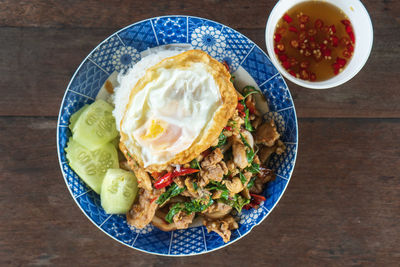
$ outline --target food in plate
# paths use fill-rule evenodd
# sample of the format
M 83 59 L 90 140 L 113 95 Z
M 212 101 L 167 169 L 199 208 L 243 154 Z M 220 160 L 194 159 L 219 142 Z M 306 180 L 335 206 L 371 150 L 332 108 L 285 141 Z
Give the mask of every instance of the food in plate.
M 302 80 L 317 81 L 323 81 L 331 78 L 343 71 L 350 61 L 354 52 L 355 42 L 355 37 L 353 28 L 349 19 L 343 11 L 334 5 L 324 1 L 305 1 L 297 4 L 287 11 L 278 22 L 275 29 L 274 38 L 274 49 L 281 64 L 291 75 Z
M 114 89 L 112 114 L 116 124 L 110 128 L 107 124 L 98 122 L 96 127 L 87 123 L 90 112 L 99 100 L 83 108 L 71 117 L 72 136 L 66 150 L 70 165 L 87 184 L 100 194 L 102 205 L 107 213 L 126 213 L 127 223 L 141 229 L 150 223 L 165 231 L 188 228 L 197 221 L 201 220 L 208 230 L 217 232 L 226 243 L 230 240 L 231 230 L 238 228 L 234 215 L 245 209 L 258 208 L 265 197 L 261 195 L 266 183 L 274 178 L 274 173 L 267 166 L 270 155 L 283 153 L 285 148 L 274 122 L 269 120 L 264 121 L 256 103 L 256 95 L 262 93 L 250 85 L 236 90 L 228 67 L 199 50 L 179 51 L 166 50 L 153 53 L 145 57 L 119 78 L 119 85 Z M 115 148 L 114 130 L 119 132 L 119 166 L 115 166 L 115 153 L 104 154 L 103 161 L 108 163 L 101 168 L 95 151 Z M 102 109 L 98 109 L 100 120 L 108 121 L 110 108 L 102 102 Z M 75 138 L 76 132 L 85 137 L 92 133 L 103 137 L 86 144 L 85 138 Z M 89 165 L 94 167 L 102 170 L 94 174 L 87 169 Z M 78 152 L 73 148 L 77 143 L 81 148 Z M 87 127 L 79 132 L 77 127 Z

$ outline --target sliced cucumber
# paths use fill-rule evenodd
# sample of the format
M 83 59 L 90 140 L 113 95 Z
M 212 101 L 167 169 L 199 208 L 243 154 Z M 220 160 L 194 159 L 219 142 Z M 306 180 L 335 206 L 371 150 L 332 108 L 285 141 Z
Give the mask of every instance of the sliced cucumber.
M 135 199 L 138 190 L 137 185 L 137 180 L 134 174 L 130 172 L 120 169 L 109 169 L 106 174 L 102 184 L 101 193 L 101 204 L 105 211 L 110 214 L 125 214 L 131 207 Z
M 80 177 L 83 181 L 97 193 L 100 194 L 102 183 L 105 175 L 108 169 L 113 168 L 119 168 L 118 156 L 116 148 L 111 143 L 107 143 L 97 150 L 91 151 L 77 142 L 71 137 L 65 150 L 67 158 L 71 167 Z
M 83 107 L 73 114 L 71 115 L 69 128 L 70 128 L 71 132 L 72 131 L 77 121 L 82 113 L 86 110 L 89 105 L 87 104 L 86 103 Z
M 113 107 L 102 99 L 97 100 L 84 110 L 74 125 L 72 131 L 75 142 L 76 141 L 90 150 L 95 150 L 101 147 L 101 146 L 115 138 L 118 134 L 115 125 L 115 119 L 112 114 Z

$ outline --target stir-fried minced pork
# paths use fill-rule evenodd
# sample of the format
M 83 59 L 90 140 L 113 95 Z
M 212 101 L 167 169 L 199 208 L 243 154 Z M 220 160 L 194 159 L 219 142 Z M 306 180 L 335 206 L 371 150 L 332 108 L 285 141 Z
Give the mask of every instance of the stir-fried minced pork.
M 143 228 L 152 221 L 158 205 L 155 200 L 166 190 L 164 189 L 156 190 L 156 189 L 149 191 L 144 189 L 140 189 L 138 193 L 139 197 L 132 207 L 130 211 L 126 213 L 128 223 L 138 228 Z
M 221 132 L 219 137 L 205 150 L 193 160 L 181 165 L 169 165 L 165 170 L 150 174 L 129 159 L 128 165 L 125 161 L 120 163 L 121 168 L 133 169 L 138 179 L 140 190 L 136 201 L 127 215 L 128 223 L 138 228 L 142 228 L 150 222 L 163 231 L 169 231 L 188 228 L 202 218 L 207 230 L 216 232 L 227 243 L 230 239 L 232 229 L 237 229 L 238 225 L 232 216 L 233 211 L 240 213 L 242 209 L 257 208 L 264 197 L 260 195 L 263 191 L 267 183 L 275 178 L 273 171 L 267 168 L 268 160 L 273 153 L 282 154 L 286 149 L 284 144 L 281 140 L 274 121 L 263 121 L 263 117 L 257 109 L 254 95 L 247 93 L 243 95 L 238 95 L 240 104 Z
M 237 223 L 232 216 L 228 215 L 222 219 L 215 220 L 211 220 L 207 219 L 203 220 L 203 225 L 205 225 L 207 229 L 208 232 L 214 231 L 215 232 L 222 237 L 222 238 L 224 242 L 228 242 L 230 239 L 231 234 L 231 230 L 239 228 Z

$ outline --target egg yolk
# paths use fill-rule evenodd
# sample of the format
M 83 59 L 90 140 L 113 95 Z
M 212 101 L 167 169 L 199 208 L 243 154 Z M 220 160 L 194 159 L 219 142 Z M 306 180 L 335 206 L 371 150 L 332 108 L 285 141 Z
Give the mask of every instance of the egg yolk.
M 148 127 L 144 135 L 141 136 L 143 140 L 149 139 L 153 139 L 155 138 L 164 132 L 165 128 L 163 126 L 164 123 L 160 121 L 156 120 L 152 120 L 150 126 L 151 127 Z

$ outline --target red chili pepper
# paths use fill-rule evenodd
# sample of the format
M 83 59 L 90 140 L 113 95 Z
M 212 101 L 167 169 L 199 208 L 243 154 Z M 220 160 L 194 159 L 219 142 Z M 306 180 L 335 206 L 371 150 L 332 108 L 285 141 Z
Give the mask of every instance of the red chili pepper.
M 288 61 L 284 61 L 283 63 L 282 61 L 282 64 L 285 69 L 289 69 L 291 65 Z
M 348 20 L 341 20 L 341 23 L 345 25 L 346 26 L 352 25 L 350 24 L 352 23 Z
M 277 34 L 274 35 L 274 38 L 275 42 L 280 42 L 280 41 L 282 37 L 282 35 L 277 33 Z
M 242 103 L 238 102 L 237 107 L 238 111 L 241 116 L 245 116 L 244 107 L 244 105 Z
M 290 70 L 289 73 L 290 74 L 295 77 L 297 78 L 297 77 L 296 73 L 292 70 Z
M 336 62 L 337 63 L 338 63 L 340 67 L 344 67 L 346 65 L 347 61 L 347 60 L 343 58 L 337 57 Z
M 225 126 L 224 129 L 228 131 L 232 131 L 232 127 L 230 126 Z
M 154 187 L 157 189 L 160 189 L 165 187 L 169 185 L 173 182 L 173 178 L 176 177 L 180 176 L 195 173 L 200 171 L 198 169 L 186 168 L 181 168 L 179 171 L 175 170 L 172 172 L 168 172 L 154 183 Z
M 289 29 L 289 31 L 296 33 L 298 33 L 298 31 L 296 27 L 292 26 L 290 26 Z
M 280 54 L 282 55 L 279 55 L 279 59 L 283 62 L 287 60 L 288 59 L 287 55 L 284 54 Z
M 348 24 L 345 28 L 345 31 L 348 33 L 353 32 L 353 30 L 351 26 L 349 25 Z
M 250 203 L 245 205 L 244 204 L 243 209 L 248 210 L 252 208 L 257 209 L 258 207 L 259 206 L 253 203 Z
M 324 24 L 322 20 L 321 19 L 317 19 L 314 24 L 314 27 L 317 29 L 321 29 L 322 28 Z
M 331 24 L 330 29 L 332 32 L 332 34 L 336 33 L 336 29 L 334 25 L 332 25 Z
M 335 47 L 337 47 L 339 42 L 339 40 L 337 36 L 332 36 L 331 39 L 332 37 L 331 43 L 332 41 L 332 46 Z
M 168 172 L 160 178 L 154 183 L 154 187 L 157 189 L 160 189 L 165 187 L 169 185 L 173 182 L 173 174 L 172 172 Z
M 180 176 L 194 173 L 199 172 L 199 169 L 187 168 L 181 168 L 179 171 L 175 170 L 172 175 L 174 176 L 172 177 L 176 177 Z
M 274 49 L 275 54 L 279 54 L 280 52 L 276 46 Z
M 355 44 L 355 37 L 354 32 L 349 32 L 348 34 L 353 44 L 354 42 Z
M 293 20 L 286 12 L 283 16 L 283 18 L 287 23 L 291 23 Z
M 224 65 L 228 72 L 230 72 L 230 70 L 229 66 L 226 61 L 223 61 L 223 65 Z
M 265 201 L 266 199 L 264 196 L 251 193 L 249 194 L 255 199 L 261 202 L 261 201 Z
M 352 44 L 348 44 L 346 47 L 349 52 L 353 52 L 354 50 L 354 48 Z
M 157 198 L 158 197 L 153 197 L 155 198 L 151 199 L 150 203 L 153 203 Z

